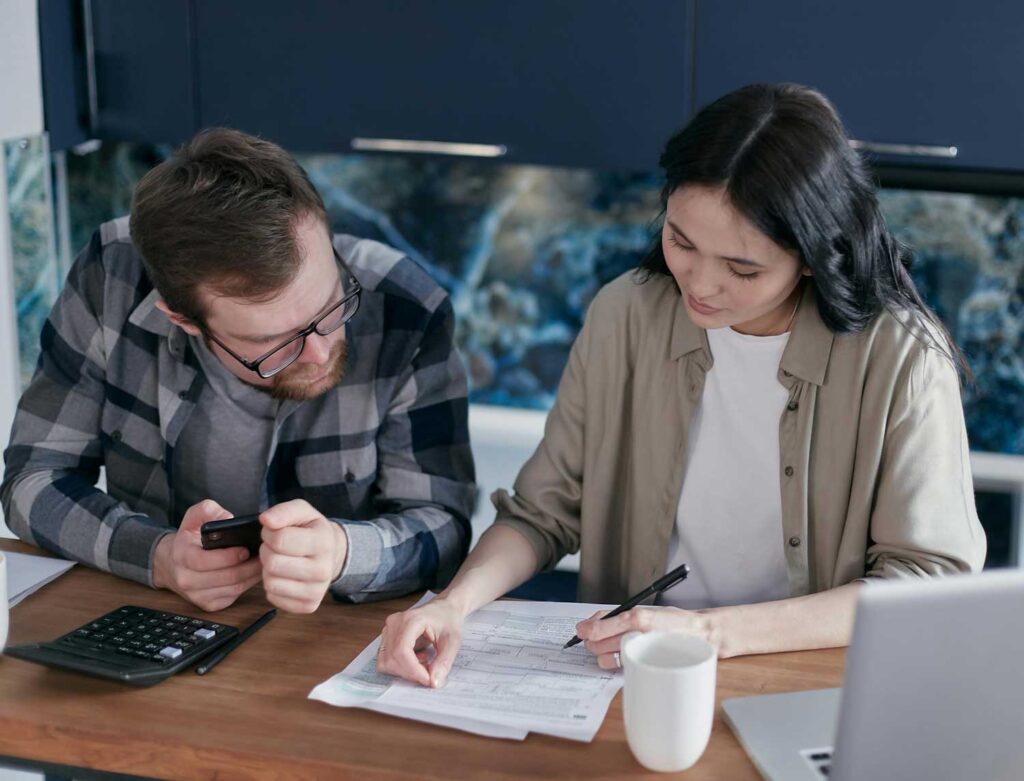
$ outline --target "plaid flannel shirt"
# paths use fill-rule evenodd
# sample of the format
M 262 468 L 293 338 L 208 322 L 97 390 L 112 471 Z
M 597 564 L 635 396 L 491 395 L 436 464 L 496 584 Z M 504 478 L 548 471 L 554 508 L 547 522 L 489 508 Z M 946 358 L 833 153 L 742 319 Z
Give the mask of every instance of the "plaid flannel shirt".
M 300 403 L 283 422 L 269 454 L 262 492 L 268 506 L 301 497 L 344 528 L 350 541 L 346 564 L 330 592 L 346 601 L 371 601 L 446 584 L 466 556 L 476 492 L 468 431 L 467 381 L 453 341 L 454 315 L 448 295 L 414 261 L 385 245 L 339 234 L 334 245 L 364 289 L 359 312 L 346 326 L 349 365 L 341 384 L 320 397 Z M 16 412 L 0 496 L 8 525 L 22 540 L 94 567 L 152 585 L 152 558 L 158 541 L 178 526 L 187 507 L 174 507 L 172 452 L 206 379 L 184 333 L 154 307 L 158 296 L 129 237 L 127 217 L 104 224 L 73 265 L 63 290 L 42 330 L 40 362 Z M 101 465 L 106 470 L 107 492 L 96 487 Z

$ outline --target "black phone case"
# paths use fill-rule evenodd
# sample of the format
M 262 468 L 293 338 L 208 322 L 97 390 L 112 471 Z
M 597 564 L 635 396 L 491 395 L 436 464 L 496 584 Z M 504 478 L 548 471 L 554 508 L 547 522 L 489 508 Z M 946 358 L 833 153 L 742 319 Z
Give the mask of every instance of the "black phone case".
M 201 526 L 201 544 L 204 549 L 210 550 L 234 547 L 246 547 L 253 556 L 258 555 L 261 542 L 261 525 L 258 519 L 258 515 L 246 515 L 223 520 L 212 521 L 205 523 Z

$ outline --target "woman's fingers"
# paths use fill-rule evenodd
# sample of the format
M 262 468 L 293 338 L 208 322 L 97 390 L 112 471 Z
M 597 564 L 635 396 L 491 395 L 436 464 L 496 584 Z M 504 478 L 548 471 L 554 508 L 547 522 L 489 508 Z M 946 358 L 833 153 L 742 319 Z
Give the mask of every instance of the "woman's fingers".
M 577 629 L 578 636 L 585 640 L 597 641 L 623 634 L 629 631 L 649 631 L 652 627 L 653 615 L 659 608 L 637 607 L 613 617 L 601 620 L 598 614 L 578 624 Z
M 416 647 L 426 628 L 424 621 L 416 614 L 401 613 L 390 616 L 386 621 L 378 656 L 377 665 L 378 671 L 397 676 L 430 687 L 430 675 L 425 665 L 416 655 Z
M 444 685 L 461 645 L 461 635 L 454 633 L 446 633 L 441 635 L 436 644 L 437 654 L 430 666 L 430 685 L 436 689 Z
M 585 641 L 584 644 L 588 651 L 598 656 L 605 654 L 612 654 L 620 651 L 621 642 L 623 635 L 616 635 L 616 636 L 597 641 Z

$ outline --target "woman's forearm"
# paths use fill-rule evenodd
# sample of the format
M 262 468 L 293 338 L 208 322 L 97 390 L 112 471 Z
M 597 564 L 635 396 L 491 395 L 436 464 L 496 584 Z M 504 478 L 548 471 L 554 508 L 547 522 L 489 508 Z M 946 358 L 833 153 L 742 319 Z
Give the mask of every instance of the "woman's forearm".
M 525 581 L 535 573 L 538 563 L 536 553 L 528 540 L 516 530 L 507 526 L 492 526 L 487 529 L 469 555 L 450 584 L 439 596 L 455 604 L 464 616 L 493 601 Z
M 852 633 L 856 599 L 862 583 L 850 583 L 827 591 L 771 602 L 710 609 L 702 612 L 709 618 L 712 640 L 718 646 L 721 657 L 847 646 Z

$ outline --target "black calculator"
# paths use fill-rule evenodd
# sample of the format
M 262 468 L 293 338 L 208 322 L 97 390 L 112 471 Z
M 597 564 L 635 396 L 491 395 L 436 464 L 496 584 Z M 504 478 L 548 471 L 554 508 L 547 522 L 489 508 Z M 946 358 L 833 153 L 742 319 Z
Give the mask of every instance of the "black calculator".
M 4 653 L 17 658 L 48 666 L 72 670 L 139 686 L 148 686 L 159 682 L 187 667 L 239 635 L 237 628 L 192 617 L 134 606 L 124 606 L 85 624 L 53 641 L 9 647 Z

